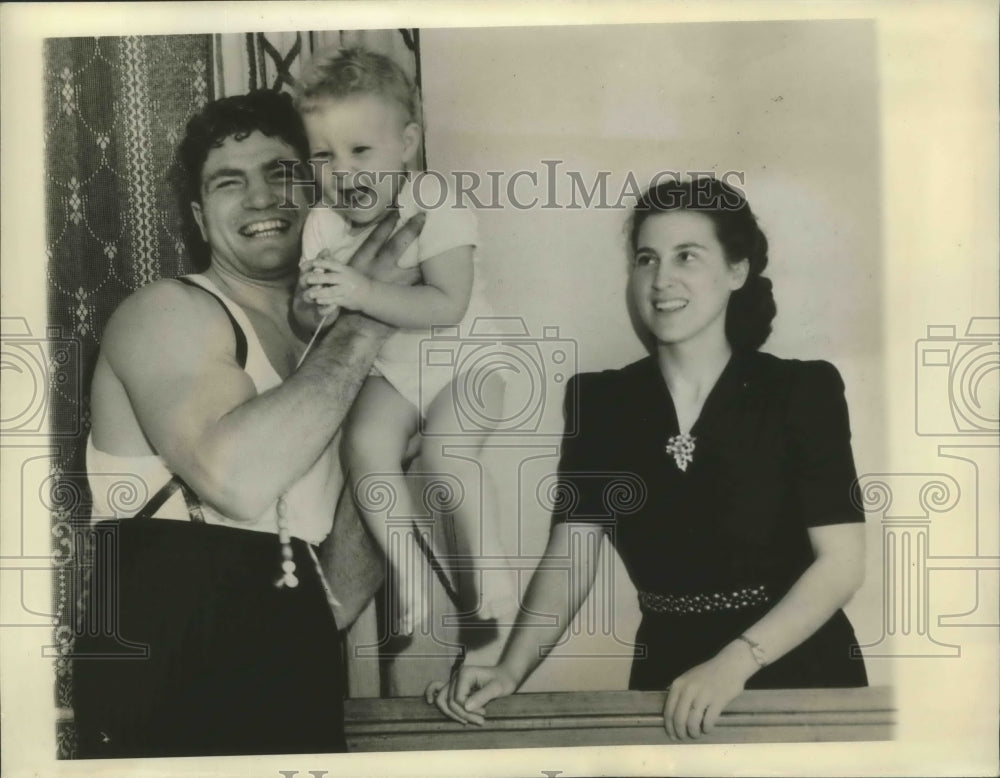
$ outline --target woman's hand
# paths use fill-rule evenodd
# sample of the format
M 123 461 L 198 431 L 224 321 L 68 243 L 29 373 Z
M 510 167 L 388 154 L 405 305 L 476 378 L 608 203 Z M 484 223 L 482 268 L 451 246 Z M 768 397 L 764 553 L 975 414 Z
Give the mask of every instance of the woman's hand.
M 485 705 L 495 698 L 508 695 L 516 691 L 517 685 L 513 678 L 499 666 L 489 667 L 464 665 L 446 682 L 432 682 L 425 691 L 425 699 L 428 704 L 436 705 L 443 714 L 464 725 L 471 723 L 482 726 L 485 720 Z
M 746 681 L 759 668 L 746 646 L 738 640 L 728 645 L 713 658 L 686 671 L 671 684 L 664 709 L 664 727 L 669 738 L 676 740 L 695 739 L 713 730 L 722 711 L 731 701 L 743 691 Z

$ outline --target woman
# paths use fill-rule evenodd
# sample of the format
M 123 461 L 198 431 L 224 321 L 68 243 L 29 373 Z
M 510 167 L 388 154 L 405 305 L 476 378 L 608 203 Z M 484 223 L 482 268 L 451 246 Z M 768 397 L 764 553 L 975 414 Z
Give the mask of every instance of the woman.
M 856 638 L 842 608 L 864 580 L 864 516 L 850 498 L 855 476 L 842 380 L 832 364 L 783 360 L 758 351 L 769 334 L 775 310 L 770 281 L 761 275 L 767 264 L 767 242 L 741 192 L 715 179 L 662 183 L 644 194 L 635 209 L 630 226 L 631 267 L 628 294 L 651 356 L 619 370 L 577 376 L 567 390 L 566 418 L 578 418 L 579 435 L 565 438 L 560 462 L 560 482 L 568 498 L 555 514 L 544 561 L 534 573 L 519 619 L 496 667 L 465 666 L 448 682 L 431 684 L 426 695 L 444 714 L 464 723 L 483 723 L 484 706 L 491 699 L 514 692 L 558 639 L 592 587 L 596 568 L 581 552 L 568 553 L 573 572 L 567 577 L 561 561 L 569 549 L 586 549 L 608 533 L 638 590 L 642 619 L 630 678 L 630 689 L 664 689 L 670 686 L 664 709 L 666 734 L 680 740 L 712 731 L 720 713 L 744 688 L 848 687 L 868 685 L 862 661 L 850 655 Z M 628 473 L 640 478 L 646 493 L 636 512 L 605 519 L 611 512 L 604 502 L 604 486 L 594 473 Z M 533 614 L 558 614 L 558 624 L 544 628 Z M 568 542 L 571 532 L 585 535 L 581 542 Z

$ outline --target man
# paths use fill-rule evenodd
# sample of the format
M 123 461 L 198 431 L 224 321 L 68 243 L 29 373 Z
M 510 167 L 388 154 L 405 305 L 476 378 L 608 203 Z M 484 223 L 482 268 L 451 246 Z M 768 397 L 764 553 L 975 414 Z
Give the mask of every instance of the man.
M 389 327 L 357 315 L 344 313 L 297 366 L 307 348 L 289 325 L 289 306 L 296 279 L 304 203 L 289 203 L 282 160 L 306 160 L 308 149 L 301 123 L 286 95 L 261 92 L 215 101 L 190 122 L 179 153 L 186 172 L 193 216 L 211 254 L 207 271 L 185 282 L 166 278 L 137 291 L 120 306 L 106 327 L 92 385 L 92 430 L 87 452 L 96 519 L 117 515 L 94 481 L 99 472 L 133 473 L 144 480 L 151 498 L 133 516 L 101 526 L 116 537 L 118 563 L 95 560 L 95 581 L 115 577 L 117 599 L 90 597 L 91 622 L 117 612 L 116 635 L 78 635 L 74 671 L 75 711 L 81 757 L 325 752 L 344 750 L 339 638 L 312 546 L 328 536 L 342 480 L 334 439 Z M 422 226 L 410 222 L 379 248 L 394 227 L 389 218 L 351 262 L 379 280 L 413 283 L 415 272 L 397 269 L 395 261 Z M 145 658 L 122 658 L 122 643 L 149 648 Z

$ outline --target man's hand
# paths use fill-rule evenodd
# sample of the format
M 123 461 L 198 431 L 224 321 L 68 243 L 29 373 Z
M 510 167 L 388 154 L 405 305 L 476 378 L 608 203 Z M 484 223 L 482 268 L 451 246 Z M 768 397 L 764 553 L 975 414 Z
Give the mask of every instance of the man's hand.
M 420 272 L 415 268 L 399 268 L 397 262 L 409 246 L 418 236 L 422 230 L 427 216 L 421 212 L 412 217 L 394 234 L 391 233 L 400 219 L 398 211 L 392 209 L 380 222 L 352 257 L 348 264 L 354 269 L 375 280 L 406 285 L 412 285 L 420 279 Z

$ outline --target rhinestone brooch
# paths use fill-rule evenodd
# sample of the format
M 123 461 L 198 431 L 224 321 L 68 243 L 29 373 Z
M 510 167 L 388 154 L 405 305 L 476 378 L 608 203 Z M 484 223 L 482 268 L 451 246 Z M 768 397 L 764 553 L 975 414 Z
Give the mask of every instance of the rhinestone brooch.
M 688 433 L 680 433 L 669 438 L 665 448 L 665 452 L 672 456 L 678 468 L 684 473 L 692 460 L 695 447 L 695 438 Z

